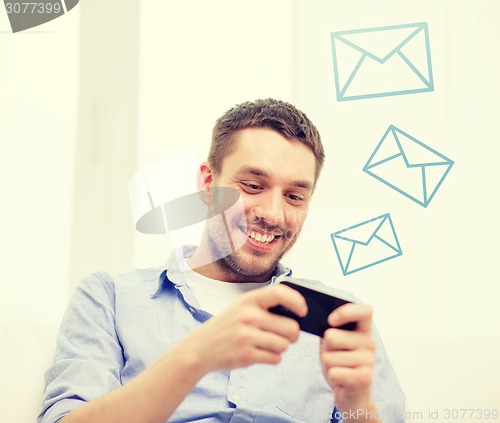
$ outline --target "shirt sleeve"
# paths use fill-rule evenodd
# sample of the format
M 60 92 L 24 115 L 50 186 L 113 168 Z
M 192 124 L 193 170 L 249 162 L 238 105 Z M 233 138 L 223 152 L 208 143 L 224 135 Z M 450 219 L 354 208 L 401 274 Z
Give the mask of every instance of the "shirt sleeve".
M 372 396 L 377 406 L 379 418 L 385 423 L 404 423 L 405 397 L 393 368 L 385 351 L 383 343 L 379 334 L 376 328 L 373 328 L 373 335 L 376 345 L 374 372 L 374 377 L 372 387 Z
M 74 293 L 66 311 L 58 333 L 57 346 L 53 362 L 45 374 L 45 390 L 42 409 L 36 423 L 55 423 L 75 408 L 121 386 L 121 373 L 124 363 L 123 352 L 115 328 L 115 296 L 114 285 L 110 276 L 104 273 L 95 273 L 81 282 Z

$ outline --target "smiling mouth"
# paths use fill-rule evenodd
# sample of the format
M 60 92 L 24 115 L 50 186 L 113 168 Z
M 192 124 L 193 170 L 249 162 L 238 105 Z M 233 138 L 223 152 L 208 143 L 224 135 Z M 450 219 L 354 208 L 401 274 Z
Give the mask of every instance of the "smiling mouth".
M 274 241 L 279 239 L 282 235 L 267 233 L 269 234 L 263 234 L 250 229 L 249 228 L 246 232 L 247 236 L 252 239 L 252 241 L 262 244 L 269 244 Z

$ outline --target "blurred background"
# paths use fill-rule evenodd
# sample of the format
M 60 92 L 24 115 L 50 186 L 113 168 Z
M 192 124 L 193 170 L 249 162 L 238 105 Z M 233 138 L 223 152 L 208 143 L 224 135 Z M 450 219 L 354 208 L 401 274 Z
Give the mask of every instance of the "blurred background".
M 97 269 L 118 272 L 163 264 L 171 251 L 169 236 L 140 234 L 135 230 L 128 199 L 127 184 L 130 177 L 149 163 L 189 149 L 206 158 L 213 122 L 233 104 L 258 98 L 273 97 L 288 101 L 305 111 L 321 132 L 327 158 L 302 236 L 283 262 L 293 267 L 295 276 L 318 279 L 330 285 L 349 290 L 374 307 L 376 323 L 407 396 L 407 422 L 444 421 L 447 411 L 463 409 L 484 410 L 482 416 L 457 413 L 449 421 L 485 422 L 486 410 L 500 409 L 500 323 L 498 257 L 500 202 L 500 77 L 500 3 L 495 0 L 377 0 L 303 0 L 117 1 L 82 0 L 71 12 L 44 25 L 13 34 L 6 14 L 0 9 L 0 181 L 2 194 L 0 217 L 0 420 L 12 422 L 35 421 L 43 390 L 43 374 L 55 349 L 55 334 L 72 291 L 80 279 Z M 330 32 L 408 23 L 427 22 L 435 87 L 434 92 L 342 102 L 336 100 Z M 454 166 L 428 208 L 423 208 L 360 171 L 391 123 L 455 161 Z M 343 276 L 329 234 L 387 212 L 391 214 L 404 255 L 348 276 Z

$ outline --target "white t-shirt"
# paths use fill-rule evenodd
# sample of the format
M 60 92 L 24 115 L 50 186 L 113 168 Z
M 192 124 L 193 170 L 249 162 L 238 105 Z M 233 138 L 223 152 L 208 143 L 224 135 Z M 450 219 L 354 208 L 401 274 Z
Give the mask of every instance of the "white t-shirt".
M 252 290 L 269 285 L 270 281 L 262 282 L 223 282 L 206 277 L 192 270 L 189 270 L 184 273 L 186 283 L 191 289 L 200 304 L 200 308 L 208 312 L 213 315 L 217 315 L 227 307 L 230 303 L 241 295 Z

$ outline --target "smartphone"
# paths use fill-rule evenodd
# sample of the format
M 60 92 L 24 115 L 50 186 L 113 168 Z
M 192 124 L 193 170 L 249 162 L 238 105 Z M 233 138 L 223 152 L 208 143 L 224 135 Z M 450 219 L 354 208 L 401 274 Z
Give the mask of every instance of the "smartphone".
M 329 314 L 337 308 L 345 304 L 356 302 L 353 298 L 349 298 L 345 296 L 340 296 L 333 294 L 325 287 L 320 287 L 289 277 L 279 277 L 275 283 L 280 283 L 296 290 L 305 298 L 308 308 L 308 313 L 304 318 L 297 316 L 293 311 L 281 305 L 268 309 L 272 313 L 292 318 L 298 322 L 301 330 L 322 337 L 325 331 L 331 327 L 327 321 Z M 356 327 L 356 322 L 350 322 L 336 328 L 347 330 L 354 330 Z

